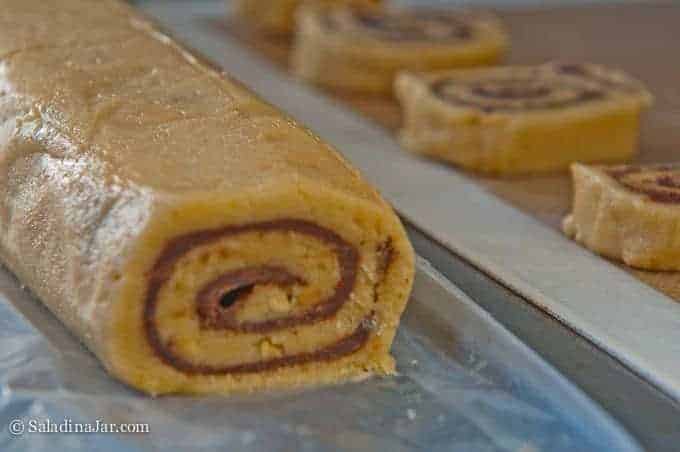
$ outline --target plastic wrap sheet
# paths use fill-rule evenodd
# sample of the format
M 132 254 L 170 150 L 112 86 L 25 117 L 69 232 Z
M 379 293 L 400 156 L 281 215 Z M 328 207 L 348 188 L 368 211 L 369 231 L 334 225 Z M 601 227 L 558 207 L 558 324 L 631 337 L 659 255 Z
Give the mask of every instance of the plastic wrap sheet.
M 36 300 L 6 271 L 0 271 L 0 450 L 166 451 L 225 450 L 307 451 L 324 450 L 381 451 L 429 450 L 500 451 L 532 452 L 537 451 L 638 450 L 627 435 L 610 418 L 462 294 L 420 261 L 413 299 L 407 311 L 394 348 L 399 370 L 399 376 L 295 393 L 229 397 L 165 397 L 154 399 L 130 389 L 108 377 L 96 359 Z M 148 423 L 150 434 L 12 434 L 7 426 L 17 418 L 27 425 L 31 421 L 71 422 Z

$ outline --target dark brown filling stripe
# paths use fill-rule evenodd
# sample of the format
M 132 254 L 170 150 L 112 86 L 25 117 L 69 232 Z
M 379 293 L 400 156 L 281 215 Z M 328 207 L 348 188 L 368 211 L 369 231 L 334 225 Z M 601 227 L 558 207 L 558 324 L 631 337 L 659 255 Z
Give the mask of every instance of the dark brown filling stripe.
M 352 333 L 327 346 L 312 352 L 295 354 L 282 357 L 259 361 L 218 367 L 204 364 L 197 364 L 173 354 L 164 347 L 158 356 L 167 364 L 188 374 L 200 374 L 205 375 L 228 374 L 256 373 L 278 368 L 320 361 L 329 361 L 352 354 L 360 349 L 369 338 L 372 324 L 372 314 L 363 319 Z
M 357 10 L 350 13 L 349 17 L 336 16 L 332 14 L 325 17 L 325 26 L 332 31 L 358 32 L 381 39 L 389 41 L 416 42 L 461 41 L 472 39 L 474 31 L 474 25 L 469 19 L 461 15 L 445 11 L 423 10 L 379 11 Z
M 379 34 L 382 38 L 398 41 L 429 41 L 452 40 L 462 40 L 469 39 L 472 34 L 471 26 L 459 18 L 432 12 L 411 12 L 398 14 L 365 14 L 357 13 L 356 19 L 361 26 L 369 31 Z
M 236 315 L 238 310 L 246 304 L 250 293 L 256 284 L 274 284 L 280 286 L 288 286 L 294 284 L 304 284 L 304 280 L 290 273 L 284 268 L 272 266 L 259 266 L 227 272 L 204 286 L 197 294 L 197 310 L 201 323 L 202 328 L 233 330 L 244 332 L 265 332 L 300 323 L 302 317 L 290 317 L 260 322 L 237 322 Z M 324 303 L 332 309 L 336 306 L 332 303 Z M 224 302 L 227 297 L 228 303 Z
M 570 63 L 551 63 L 550 66 L 555 73 L 576 77 L 593 82 L 608 89 L 622 91 L 632 93 L 640 91 L 640 86 L 632 80 L 620 77 L 615 78 L 611 73 L 588 64 Z
M 639 194 L 646 195 L 650 200 L 661 203 L 674 204 L 680 204 L 680 167 L 669 165 L 657 165 L 644 167 L 626 166 L 609 169 L 607 173 L 623 186 L 632 191 Z
M 531 77 L 499 77 L 494 79 L 467 81 L 446 78 L 435 81 L 430 88 L 434 95 L 450 104 L 476 108 L 486 112 L 499 111 L 503 112 L 555 108 L 562 108 L 604 98 L 606 94 L 603 90 L 590 86 L 583 86 L 571 80 L 562 80 L 556 76 L 544 80 L 538 73 Z
M 535 99 L 545 97 L 551 94 L 551 90 L 548 86 L 542 85 L 507 85 L 497 83 L 493 84 L 482 84 L 472 87 L 470 91 L 475 95 L 480 97 L 492 99 L 520 100 L 525 99 Z
M 251 232 L 292 232 L 313 237 L 329 246 L 337 257 L 340 275 L 332 294 L 308 310 L 297 315 L 258 322 L 238 322 L 235 315 L 238 310 L 247 300 L 249 291 L 257 284 L 272 284 L 282 286 L 306 283 L 303 279 L 278 266 L 263 266 L 249 267 L 225 273 L 205 285 L 196 296 L 197 310 L 202 329 L 218 329 L 264 333 L 304 324 L 309 324 L 332 317 L 348 299 L 354 289 L 359 261 L 359 255 L 357 249 L 332 231 L 308 221 L 292 219 L 281 219 L 272 221 L 230 226 L 214 229 L 197 231 L 177 237 L 166 245 L 149 274 L 144 313 L 144 326 L 148 342 L 159 358 L 168 365 L 189 374 L 219 374 L 255 372 L 314 361 L 335 359 L 352 353 L 359 349 L 368 339 L 372 313 L 349 335 L 332 344 L 313 352 L 286 356 L 257 362 L 225 366 L 215 366 L 192 362 L 174 353 L 171 345 L 164 344 L 155 321 L 159 294 L 164 284 L 170 279 L 176 263 L 191 250 L 211 243 L 223 238 Z

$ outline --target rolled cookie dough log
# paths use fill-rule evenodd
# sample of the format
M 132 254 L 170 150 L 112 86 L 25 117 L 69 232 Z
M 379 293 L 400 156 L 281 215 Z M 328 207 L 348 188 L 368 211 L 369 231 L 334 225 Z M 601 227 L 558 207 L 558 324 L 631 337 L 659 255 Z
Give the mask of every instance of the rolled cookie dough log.
M 400 222 L 388 205 L 335 150 L 224 75 L 203 64 L 124 5 L 113 0 L 63 0 L 45 3 L 41 0 L 5 0 L 0 16 L 13 27 L 0 27 L 1 60 L 0 85 L 0 258 L 99 358 L 112 375 L 152 395 L 171 392 L 220 393 L 321 384 L 394 371 L 389 350 L 413 280 L 413 253 Z
M 540 172 L 567 168 L 571 162 L 616 162 L 628 160 L 636 151 L 641 110 L 651 104 L 651 96 L 641 84 L 621 72 L 590 64 L 551 63 L 532 67 L 518 66 L 451 71 L 426 75 L 401 74 L 396 83 L 396 93 L 403 109 L 402 143 L 409 149 L 457 164 L 464 168 L 499 174 Z
M 563 228 L 565 233 L 590 249 L 608 257 L 622 261 L 630 266 L 652 270 L 680 270 L 680 166 L 661 165 L 647 166 L 615 166 L 605 167 L 574 164 L 572 170 L 574 190 L 573 209 L 571 214 L 564 219 Z
M 298 28 L 292 58 L 292 68 L 297 75 L 312 82 L 329 87 L 376 93 L 391 93 L 395 76 L 399 70 L 422 71 L 486 65 L 498 61 L 507 47 L 506 36 L 498 20 L 487 14 L 447 10 L 417 9 L 386 9 L 374 8 L 318 7 L 309 5 L 299 9 Z
M 378 4 L 381 0 L 236 0 L 228 3 L 234 5 L 234 12 L 237 17 L 241 17 L 247 21 L 258 30 L 264 33 L 277 35 L 288 34 L 294 31 L 295 27 L 295 13 L 300 4 L 307 3 L 318 5 L 346 4 L 354 6 L 367 6 Z

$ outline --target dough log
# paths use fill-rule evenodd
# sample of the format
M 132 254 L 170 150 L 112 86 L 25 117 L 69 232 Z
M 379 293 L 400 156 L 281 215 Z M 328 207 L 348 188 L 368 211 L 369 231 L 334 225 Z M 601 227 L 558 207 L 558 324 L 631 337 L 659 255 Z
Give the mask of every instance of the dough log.
M 391 94 L 395 76 L 401 70 L 422 71 L 457 68 L 492 64 L 499 60 L 507 47 L 507 37 L 498 20 L 491 15 L 461 11 L 422 9 L 411 9 L 324 7 L 306 5 L 299 10 L 297 34 L 292 57 L 292 70 L 302 78 L 317 84 L 333 88 L 381 94 Z
M 562 223 L 565 233 L 590 249 L 605 256 L 622 261 L 629 266 L 651 270 L 680 270 L 680 167 L 671 165 L 633 166 L 612 166 L 606 167 L 575 164 L 572 168 L 574 190 L 573 211 Z
M 451 71 L 427 75 L 401 74 L 396 83 L 396 91 L 403 108 L 402 143 L 409 149 L 477 171 L 500 174 L 528 173 L 566 169 L 573 162 L 625 162 L 636 152 L 641 111 L 651 103 L 651 96 L 641 84 L 621 72 L 590 64 L 551 63 L 532 67 L 501 67 Z
M 413 279 L 413 253 L 400 222 L 388 205 L 334 149 L 227 77 L 202 63 L 123 4 L 112 0 L 5 0 L 0 17 L 0 254 L 4 263 L 97 355 L 112 375 L 152 395 L 171 392 L 222 393 L 315 385 L 392 372 L 395 367 L 389 351 Z

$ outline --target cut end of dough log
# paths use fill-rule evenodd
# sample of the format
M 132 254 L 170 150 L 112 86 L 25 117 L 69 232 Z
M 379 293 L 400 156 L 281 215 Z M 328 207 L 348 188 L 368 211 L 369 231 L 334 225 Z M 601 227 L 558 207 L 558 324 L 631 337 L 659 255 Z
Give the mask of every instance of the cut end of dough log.
M 123 273 L 108 352 L 114 373 L 134 386 L 154 394 L 173 392 L 238 392 L 331 383 L 376 374 L 389 374 L 395 369 L 389 350 L 413 280 L 413 254 L 399 224 L 369 204 L 313 185 L 298 184 L 293 188 L 277 187 L 276 192 L 229 200 L 200 201 L 173 207 L 150 225 Z

